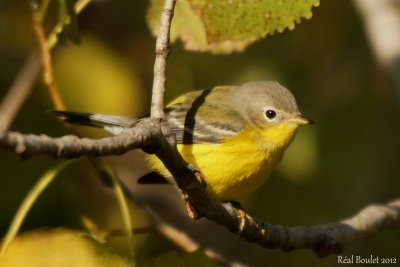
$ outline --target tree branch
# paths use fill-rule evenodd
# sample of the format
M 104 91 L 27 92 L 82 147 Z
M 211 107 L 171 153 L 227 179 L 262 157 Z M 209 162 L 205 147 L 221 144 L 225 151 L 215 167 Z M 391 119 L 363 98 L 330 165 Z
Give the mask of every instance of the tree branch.
M 128 129 L 119 135 L 95 140 L 86 138 L 82 138 L 72 135 L 68 135 L 58 138 L 54 138 L 44 135 L 37 135 L 29 134 L 25 135 L 17 132 L 5 132 L 0 130 L 0 147 L 12 150 L 23 158 L 27 158 L 36 155 L 45 155 L 62 158 L 75 158 L 83 156 L 100 156 L 119 155 L 133 149 L 144 148 L 151 146 L 159 146 L 161 140 L 163 140 L 161 131 L 156 122 L 151 119 L 144 119 L 139 121 L 134 128 Z
M 182 183 L 180 188 L 186 191 L 191 201 L 199 212 L 209 219 L 223 226 L 247 240 L 268 248 L 280 248 L 286 251 L 303 248 L 313 249 L 320 256 L 325 256 L 334 253 L 339 253 L 348 247 L 351 243 L 371 236 L 382 230 L 392 228 L 400 228 L 400 198 L 385 205 L 372 205 L 365 208 L 352 217 L 335 223 L 313 226 L 300 226 L 288 228 L 282 226 L 265 223 L 235 208 L 229 204 L 216 201 L 206 194 L 202 185 L 197 182 L 193 184 L 189 183 Z M 95 140 L 73 136 L 66 136 L 59 138 L 53 138 L 46 136 L 28 135 L 12 132 L 0 133 L 0 147 L 7 148 L 24 157 L 36 155 L 47 155 L 65 158 L 77 157 L 87 155 L 105 156 L 122 154 L 132 149 L 143 148 L 156 144 L 164 152 L 158 154 L 165 165 L 170 167 L 175 165 L 174 173 L 191 178 L 192 172 L 187 167 L 181 168 L 176 158 L 168 154 L 168 150 L 164 150 L 167 146 L 161 142 L 163 134 L 157 121 L 150 119 L 142 119 L 136 126 L 117 136 Z
M 155 52 L 156 56 L 154 67 L 154 73 L 151 108 L 151 118 L 154 118 L 160 122 L 160 126 L 166 141 L 162 142 L 164 145 L 155 153 L 161 160 L 173 176 L 179 187 L 181 189 L 185 192 L 192 190 L 198 191 L 201 195 L 205 195 L 205 187 L 204 180 L 200 172 L 184 160 L 176 148 L 176 141 L 175 136 L 165 119 L 164 106 L 164 96 L 166 80 L 166 63 L 170 49 L 170 33 L 171 23 L 174 11 L 176 0 L 166 0 L 164 6 L 161 16 L 159 32 L 156 43 L 156 48 Z

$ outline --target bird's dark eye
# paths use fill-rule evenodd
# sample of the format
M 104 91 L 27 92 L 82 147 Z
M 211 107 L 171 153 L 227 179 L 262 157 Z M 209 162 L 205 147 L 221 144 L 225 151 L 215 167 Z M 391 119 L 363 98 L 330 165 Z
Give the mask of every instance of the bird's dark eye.
M 267 118 L 270 120 L 271 120 L 275 119 L 277 114 L 276 113 L 274 110 L 268 109 L 265 113 Z

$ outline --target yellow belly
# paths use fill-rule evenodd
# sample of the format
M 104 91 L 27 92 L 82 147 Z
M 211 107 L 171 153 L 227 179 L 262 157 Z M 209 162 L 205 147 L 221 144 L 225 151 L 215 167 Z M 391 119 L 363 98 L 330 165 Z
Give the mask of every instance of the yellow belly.
M 237 136 L 220 144 L 206 144 L 178 145 L 178 149 L 186 161 L 196 166 L 200 169 L 206 180 L 207 184 L 207 190 L 221 200 L 226 201 L 235 200 L 252 192 L 262 185 L 266 180 L 282 157 L 283 150 L 279 149 L 274 149 L 271 151 L 265 148 L 261 148 L 259 144 L 250 138 L 239 137 L 240 141 L 236 140 Z M 158 172 L 168 178 L 172 177 L 160 161 L 154 156 L 149 155 L 148 159 L 152 169 Z
M 284 151 L 291 142 L 297 129 L 297 125 L 290 123 L 281 123 L 277 126 L 271 127 L 246 128 L 240 134 L 225 139 L 222 143 L 216 144 L 208 144 L 178 145 L 178 149 L 186 161 L 198 167 L 206 179 L 207 185 L 207 190 L 218 198 L 223 201 L 228 201 L 235 200 L 251 193 L 264 183 L 281 159 Z M 148 159 L 151 167 L 156 171 L 172 181 L 173 180 L 170 174 L 156 156 L 149 155 Z

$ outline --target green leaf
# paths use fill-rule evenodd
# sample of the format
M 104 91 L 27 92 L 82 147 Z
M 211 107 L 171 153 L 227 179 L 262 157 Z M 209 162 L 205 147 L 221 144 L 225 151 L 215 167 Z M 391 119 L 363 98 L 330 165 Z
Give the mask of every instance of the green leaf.
M 208 39 L 210 43 L 228 40 L 236 40 L 251 39 L 264 36 L 276 31 L 282 32 L 287 28 L 294 29 L 296 22 L 300 22 L 302 18 L 311 18 L 312 15 L 311 10 L 312 6 L 318 4 L 318 0 L 305 0 L 301 1 L 291 0 L 269 0 L 247 1 L 236 1 L 232 0 L 228 1 L 212 0 L 207 1 L 199 0 L 189 0 L 194 10 L 201 18 L 204 24 Z
M 212 262 L 204 253 L 201 249 L 191 253 L 180 253 L 172 252 L 158 257 L 149 261 L 138 262 L 138 267 L 188 267 L 186 266 L 195 267 L 216 267 L 217 265 Z
M 188 50 L 201 51 L 210 51 L 216 53 L 229 53 L 235 51 L 241 51 L 251 43 L 277 31 L 282 32 L 286 29 L 294 29 L 296 23 L 300 23 L 302 18 L 308 19 L 312 17 L 311 7 L 319 5 L 319 0 L 255 0 L 251 1 L 239 0 L 229 0 L 225 1 L 215 0 L 203 1 L 205 0 L 181 0 L 176 3 L 174 19 L 173 18 L 171 33 L 171 40 L 181 39 Z M 160 16 L 164 0 L 153 0 L 148 10 L 147 19 L 153 34 L 157 35 L 159 26 Z

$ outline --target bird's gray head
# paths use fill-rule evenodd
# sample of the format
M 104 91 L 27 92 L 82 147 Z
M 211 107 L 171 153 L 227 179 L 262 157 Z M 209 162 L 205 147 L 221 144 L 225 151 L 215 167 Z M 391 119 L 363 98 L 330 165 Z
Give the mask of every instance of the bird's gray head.
M 255 81 L 243 84 L 239 86 L 232 87 L 231 91 L 230 91 L 232 103 L 240 114 L 250 123 L 260 125 L 260 124 L 272 126 L 276 125 L 284 121 L 296 124 L 310 124 L 312 121 L 305 118 L 300 114 L 294 97 L 290 91 L 275 81 Z

